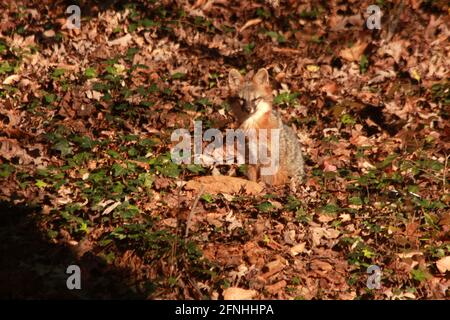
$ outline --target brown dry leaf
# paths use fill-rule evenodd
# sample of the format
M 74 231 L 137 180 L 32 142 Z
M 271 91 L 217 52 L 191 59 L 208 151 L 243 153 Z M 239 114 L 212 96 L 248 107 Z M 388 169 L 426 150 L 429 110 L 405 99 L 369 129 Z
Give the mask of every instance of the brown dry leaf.
M 287 286 L 287 282 L 284 280 L 282 280 L 278 282 L 271 285 L 266 285 L 265 288 L 269 293 L 274 294 L 275 294 L 281 291 Z
M 241 188 L 243 188 L 247 194 L 258 194 L 263 190 L 262 186 L 255 182 L 247 180 L 240 178 L 225 176 L 202 176 L 189 181 L 187 183 L 185 186 L 185 190 L 193 190 L 198 192 L 204 188 L 204 192 L 212 194 L 226 193 L 231 194 L 240 192 Z
M 315 228 L 311 228 L 313 242 L 316 246 L 320 244 L 320 240 L 324 237 L 327 239 L 335 239 L 341 234 L 338 230 L 330 228 L 328 229 L 320 227 L 313 227 Z
M 224 216 L 224 214 L 222 213 L 208 213 L 206 216 L 206 221 L 211 225 L 215 226 L 216 228 L 220 228 L 223 226 L 223 222 L 220 220 L 223 220 Z
M 402 40 L 398 40 L 396 41 L 392 41 L 388 42 L 381 47 L 378 51 L 378 54 L 382 56 L 386 54 L 393 57 L 395 62 L 399 63 L 402 56 L 403 50 L 408 47 L 409 43 L 409 41 Z
M 20 80 L 20 75 L 13 74 L 15 75 L 11 75 L 5 78 L 5 81 L 4 79 L 3 84 L 8 85 L 12 84 Z
M 54 30 L 53 29 L 49 29 L 49 30 L 44 31 L 43 34 L 45 37 L 50 38 L 55 36 L 56 34 Z
M 399 253 L 396 255 L 400 258 L 405 259 L 411 258 L 417 255 L 423 255 L 423 252 L 417 251 L 413 251 L 411 252 Z
M 361 14 L 358 14 L 350 16 L 332 15 L 329 20 L 329 24 L 331 28 L 332 31 L 341 31 L 348 30 L 347 25 L 349 24 L 358 27 L 364 24 L 364 20 Z
M 442 258 L 437 261 L 436 262 L 436 266 L 441 273 L 445 273 L 448 271 L 450 271 L 450 256 L 447 256 Z
M 244 247 L 245 257 L 250 264 L 254 265 L 258 268 L 259 268 L 263 267 L 264 263 L 265 262 L 263 257 L 264 255 L 264 250 L 258 246 L 258 244 L 254 242 L 249 242 L 244 245 Z
M 362 126 L 358 124 L 356 125 L 355 126 L 355 130 L 352 130 L 352 136 L 349 141 L 352 144 L 359 147 L 371 146 L 372 144 L 370 140 L 365 136 L 362 134 L 361 129 L 362 131 Z
M 349 48 L 342 49 L 340 52 L 340 56 L 344 59 L 350 62 L 359 62 L 362 55 L 368 44 L 359 40 L 358 40 L 356 44 Z
M 443 215 L 439 222 L 439 225 L 442 226 L 444 232 L 449 230 L 450 228 L 450 213 L 447 213 Z
M 295 245 L 291 248 L 290 249 L 289 253 L 293 256 L 295 256 L 303 252 L 305 248 L 306 242 L 302 242 L 302 243 Z
M 339 295 L 339 299 L 344 300 L 353 300 L 357 297 L 357 293 L 354 291 L 349 292 L 343 293 Z
M 16 139 L 12 139 L 4 138 L 0 137 L 0 153 L 2 157 L 8 160 L 10 160 L 15 157 L 19 158 L 21 163 L 24 164 L 28 164 L 34 161 L 34 158 L 31 157 L 24 148 L 21 147 Z
M 13 131 L 19 125 L 22 118 L 23 113 L 16 109 L 9 109 L 11 110 L 5 109 L 7 110 L 0 110 L 0 115 L 4 115 L 4 116 L 8 117 L 9 122 L 6 128 L 4 128 L 3 123 L 4 122 L 0 122 L 0 130 L 7 132 L 9 131 Z
M 319 214 L 318 217 L 318 221 L 322 223 L 326 223 L 334 220 L 336 217 L 330 214 Z
M 324 172 L 335 172 L 337 171 L 337 167 L 334 165 L 330 163 L 330 160 L 332 159 L 326 159 L 323 164 L 324 166 Z
M 224 300 L 251 300 L 257 295 L 257 291 L 255 290 L 248 290 L 236 287 L 232 287 L 225 289 L 223 292 Z
M 85 238 L 79 242 L 73 247 L 71 248 L 76 257 L 79 259 L 87 252 L 92 250 L 94 246 L 94 243 L 90 240 L 87 238 Z
M 328 272 L 332 270 L 333 270 L 333 266 L 329 263 L 318 259 L 314 259 L 311 263 L 311 269 L 319 271 Z
M 161 223 L 165 226 L 172 228 L 176 228 L 178 225 L 178 220 L 175 218 L 168 218 L 161 221 Z
M 268 278 L 284 269 L 286 266 L 287 262 L 284 258 L 280 257 L 277 258 L 277 259 L 270 262 L 265 265 L 263 269 L 265 272 L 262 276 L 263 278 L 268 279 Z
M 254 19 L 252 19 L 247 21 L 239 30 L 240 34 L 241 33 L 246 29 L 250 27 L 258 24 L 262 22 L 262 19 L 258 18 Z
M 110 213 L 121 204 L 121 201 L 118 201 L 114 203 L 107 207 L 102 213 L 102 215 L 108 215 Z
M 125 36 L 107 42 L 108 46 L 118 46 L 116 45 L 123 46 L 127 46 L 130 41 L 132 40 L 132 36 L 130 34 L 126 34 Z
M 228 245 L 215 244 L 211 244 L 203 248 L 203 254 L 208 260 L 213 260 L 217 263 L 226 267 L 235 267 L 243 264 L 243 249 L 241 245 L 232 246 Z

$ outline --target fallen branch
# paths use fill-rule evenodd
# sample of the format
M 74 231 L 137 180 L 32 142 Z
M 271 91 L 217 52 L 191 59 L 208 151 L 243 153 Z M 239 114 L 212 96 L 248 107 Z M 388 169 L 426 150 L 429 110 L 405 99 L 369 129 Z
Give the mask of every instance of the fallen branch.
M 189 233 L 189 229 L 192 217 L 194 211 L 197 206 L 199 200 L 204 191 L 204 187 L 203 185 L 194 201 L 193 205 L 188 216 L 186 224 L 186 228 L 185 237 L 187 238 Z

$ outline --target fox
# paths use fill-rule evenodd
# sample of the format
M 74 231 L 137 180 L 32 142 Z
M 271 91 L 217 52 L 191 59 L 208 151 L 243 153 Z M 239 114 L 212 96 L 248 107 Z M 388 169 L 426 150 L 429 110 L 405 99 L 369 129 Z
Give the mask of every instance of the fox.
M 283 123 L 281 116 L 273 107 L 273 94 L 267 69 L 261 68 L 255 73 L 251 72 L 244 78 L 237 69 L 230 69 L 228 76 L 228 84 L 233 96 L 239 99 L 241 115 L 238 119 L 239 124 L 239 128 L 245 132 L 254 131 L 257 137 L 262 137 L 258 134 L 262 129 L 266 129 L 268 138 L 264 143 L 267 149 L 271 162 L 274 154 L 273 146 L 278 146 L 277 169 L 273 174 L 264 174 L 264 169 L 274 164 L 260 163 L 259 158 L 255 164 L 247 164 L 246 177 L 253 182 L 261 181 L 270 186 L 282 185 L 290 182 L 296 185 L 302 182 L 304 175 L 304 161 L 300 143 L 294 130 L 290 127 Z M 277 129 L 276 141 L 271 140 L 272 135 L 270 133 L 273 129 Z

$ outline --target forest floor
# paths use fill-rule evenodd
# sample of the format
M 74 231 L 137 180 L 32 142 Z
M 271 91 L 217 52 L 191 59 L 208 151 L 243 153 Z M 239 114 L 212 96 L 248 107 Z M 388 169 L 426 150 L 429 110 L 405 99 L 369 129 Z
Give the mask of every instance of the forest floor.
M 0 296 L 12 298 L 104 298 L 205 299 L 240 298 L 269 299 L 444 299 L 450 297 L 450 188 L 448 171 L 450 150 L 450 50 L 449 7 L 447 1 L 416 0 L 402 1 L 251 1 L 247 0 L 79 1 L 0 1 L 0 284 Z M 244 177 L 242 165 L 179 165 L 170 160 L 171 134 L 181 127 L 193 132 L 194 121 L 202 121 L 203 130 L 236 128 L 236 120 L 231 113 L 227 73 L 233 67 L 245 73 L 262 67 L 268 68 L 276 95 L 275 104 L 284 121 L 296 129 L 306 160 L 306 179 L 300 187 L 256 187 L 253 194 L 232 185 L 218 193 L 212 188 L 186 188 L 200 176 L 218 175 Z M 82 290 L 66 290 L 66 268 L 74 263 L 82 269 Z M 382 14 L 380 29 L 368 29 L 366 7 L 376 3 Z M 80 28 L 68 29 L 66 8 L 76 2 L 81 8 Z M 381 272 L 378 280 L 374 268 Z

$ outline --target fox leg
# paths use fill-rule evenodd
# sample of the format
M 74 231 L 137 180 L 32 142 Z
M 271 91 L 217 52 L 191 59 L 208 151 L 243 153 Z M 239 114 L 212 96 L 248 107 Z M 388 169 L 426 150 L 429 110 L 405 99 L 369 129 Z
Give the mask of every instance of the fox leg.
M 280 185 L 284 184 L 288 181 L 288 177 L 285 172 L 284 172 L 280 170 L 275 174 L 273 175 L 261 175 L 261 181 L 262 181 L 268 185 Z
M 255 181 L 256 183 L 258 176 L 258 170 L 257 166 L 253 165 L 249 165 L 246 173 L 247 177 L 250 181 Z
M 276 184 L 276 175 L 261 175 L 261 181 L 268 185 L 272 186 L 272 185 Z

